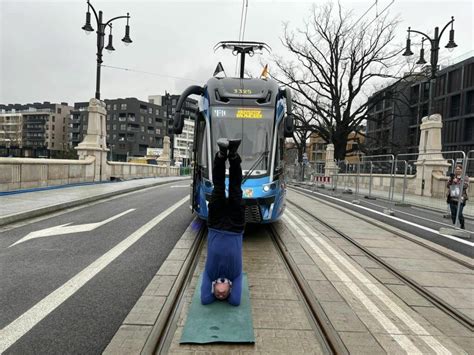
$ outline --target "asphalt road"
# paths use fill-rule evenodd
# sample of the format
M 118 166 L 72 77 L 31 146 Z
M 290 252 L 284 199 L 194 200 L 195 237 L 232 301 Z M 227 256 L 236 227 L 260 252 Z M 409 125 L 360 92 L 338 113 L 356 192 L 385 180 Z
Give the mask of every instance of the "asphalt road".
M 372 218 L 383 222 L 433 242 L 460 253 L 464 255 L 472 257 L 473 253 L 473 249 L 471 245 L 472 239 L 466 241 L 455 237 L 450 238 L 439 234 L 438 232 L 441 227 L 451 227 L 450 220 L 444 219 L 442 213 L 416 207 L 406 207 L 394 206 L 383 200 L 367 200 L 362 196 L 359 197 L 360 205 L 355 205 L 351 203 L 356 197 L 352 194 L 343 194 L 339 193 L 335 199 L 330 191 L 319 189 L 313 196 L 338 204 Z M 383 210 L 390 206 L 394 212 L 394 218 L 383 214 Z M 466 230 L 470 232 L 474 231 L 474 226 L 471 220 L 466 220 Z M 305 186 L 300 186 L 307 194 L 312 194 L 310 190 Z M 359 206 L 366 207 L 361 209 Z
M 5 354 L 98 354 L 103 351 L 125 318 L 189 224 L 192 218 L 187 201 L 182 201 L 178 208 L 175 204 L 188 195 L 188 182 L 168 184 L 126 195 L 12 229 L 0 233 L 0 339 L 0 346 L 9 337 L 17 340 L 5 350 Z M 49 236 L 27 240 L 12 246 L 30 233 L 68 223 L 72 226 L 101 222 L 127 211 L 127 213 L 91 231 L 76 232 L 54 236 L 55 231 L 49 231 Z M 133 243 L 122 248 L 122 252 L 111 257 L 116 249 L 144 230 L 142 227 L 174 205 L 175 210 Z M 85 270 L 91 270 L 90 265 L 98 259 L 107 257 L 110 262 L 81 286 L 79 279 Z M 62 301 L 58 301 L 69 291 L 69 287 L 78 289 Z M 44 311 L 55 302 L 59 304 L 50 312 Z M 38 320 L 40 312 L 47 312 Z M 52 294 L 58 288 L 63 291 Z

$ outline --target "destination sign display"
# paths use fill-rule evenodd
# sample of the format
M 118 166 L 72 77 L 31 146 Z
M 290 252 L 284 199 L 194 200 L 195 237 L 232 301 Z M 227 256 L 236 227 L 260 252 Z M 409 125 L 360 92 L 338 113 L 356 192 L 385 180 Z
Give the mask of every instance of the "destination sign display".
M 271 109 L 244 107 L 239 108 L 239 107 L 217 107 L 212 109 L 212 117 L 221 118 L 251 119 L 273 118 L 273 114 Z
M 263 117 L 261 109 L 239 109 L 236 113 L 236 118 L 251 119 L 258 119 Z

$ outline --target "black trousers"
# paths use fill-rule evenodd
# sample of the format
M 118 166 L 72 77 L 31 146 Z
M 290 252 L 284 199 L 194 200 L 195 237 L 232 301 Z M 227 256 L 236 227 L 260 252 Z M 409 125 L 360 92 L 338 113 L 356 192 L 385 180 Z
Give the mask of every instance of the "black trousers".
M 456 217 L 457 213 L 458 203 L 457 201 L 451 201 L 450 203 L 451 217 L 453 224 L 456 224 Z M 462 203 L 460 204 L 459 217 L 459 221 L 462 229 L 463 227 L 464 229 L 465 222 L 464 218 L 463 213 L 464 204 Z
M 241 160 L 239 156 L 234 159 L 229 159 L 229 199 L 225 195 L 225 159 L 221 158 L 216 154 L 213 165 L 213 179 L 214 189 L 208 207 L 208 227 L 215 229 L 239 233 L 243 232 L 245 225 L 245 210 L 242 199 L 242 192 L 241 188 L 242 178 Z

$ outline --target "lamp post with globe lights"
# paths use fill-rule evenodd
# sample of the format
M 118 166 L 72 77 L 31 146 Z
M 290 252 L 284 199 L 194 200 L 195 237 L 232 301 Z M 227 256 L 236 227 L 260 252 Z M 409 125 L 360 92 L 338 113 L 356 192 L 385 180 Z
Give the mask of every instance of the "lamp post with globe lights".
M 410 33 L 416 33 L 423 36 L 422 42 L 422 46 L 420 50 L 420 57 L 416 64 L 426 64 L 424 57 L 424 49 L 423 44 L 425 40 L 429 40 L 431 47 L 430 62 L 431 68 L 428 109 L 428 115 L 434 114 L 433 113 L 434 86 L 438 69 L 438 62 L 440 46 L 439 47 L 440 40 L 445 30 L 451 25 L 449 36 L 449 41 L 445 47 L 451 52 L 457 45 L 454 41 L 454 28 L 453 30 L 454 17 L 451 17 L 451 21 L 446 24 L 443 29 L 439 33 L 439 27 L 435 27 L 434 32 L 434 37 L 432 38 L 420 31 L 412 30 L 410 26 L 407 31 L 408 33 L 405 52 L 402 55 L 407 57 L 412 55 Z
M 104 43 L 105 33 L 108 26 L 109 28 L 108 44 L 105 49 L 111 52 L 115 50 L 112 43 L 113 39 L 112 32 L 112 22 L 118 19 L 127 18 L 127 23 L 125 27 L 125 35 L 122 41 L 127 45 L 131 44 L 129 22 L 130 16 L 128 12 L 126 16 L 121 16 L 115 17 L 105 22 L 104 23 L 102 10 L 97 12 L 89 0 L 87 2 L 86 22 L 82 29 L 88 34 L 94 31 L 94 29 L 91 24 L 91 17 L 90 8 L 93 12 L 96 20 L 97 30 L 97 60 L 96 83 L 96 89 L 95 98 L 100 100 L 100 82 L 102 58 L 102 52 L 104 48 Z
M 86 22 L 82 29 L 88 34 L 95 31 L 91 24 L 91 9 L 96 20 L 97 32 L 97 58 L 96 87 L 95 98 L 90 99 L 88 109 L 88 120 L 87 133 L 82 141 L 76 148 L 80 160 L 92 158 L 94 166 L 93 172 L 94 176 L 94 181 L 100 181 L 110 179 L 111 168 L 107 163 L 107 156 L 108 150 L 106 140 L 106 127 L 105 120 L 107 113 L 105 103 L 100 100 L 100 83 L 102 59 L 102 52 L 104 48 L 104 41 L 107 29 L 109 28 L 108 43 L 105 49 L 109 51 L 114 51 L 112 32 L 112 22 L 118 19 L 126 19 L 127 23 L 125 27 L 125 35 L 122 40 L 126 45 L 131 43 L 129 21 L 130 15 L 114 17 L 107 21 L 103 20 L 103 15 L 102 11 L 97 11 L 92 5 L 89 0 L 87 0 Z

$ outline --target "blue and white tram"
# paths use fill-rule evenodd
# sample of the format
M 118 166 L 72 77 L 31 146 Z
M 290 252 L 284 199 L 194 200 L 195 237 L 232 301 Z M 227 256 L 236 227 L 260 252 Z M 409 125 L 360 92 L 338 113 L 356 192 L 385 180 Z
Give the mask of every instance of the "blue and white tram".
M 286 190 L 283 163 L 285 152 L 285 137 L 292 137 L 293 119 L 291 112 L 291 97 L 289 89 L 281 89 L 274 79 L 243 78 L 243 65 L 241 65 L 241 78 L 211 78 L 204 87 L 191 86 L 182 93 L 177 105 L 173 129 L 175 134 L 181 134 L 185 119 L 180 112 L 187 97 L 194 94 L 200 96 L 198 113 L 195 126 L 193 154 L 194 166 L 190 200 L 192 209 L 203 219 L 207 219 L 208 211 L 207 205 L 212 193 L 212 161 L 217 149 L 217 140 L 223 137 L 231 139 L 237 138 L 243 140 L 238 150 L 242 160 L 243 179 L 242 186 L 247 222 L 254 223 L 268 223 L 278 220 L 284 211 Z M 245 61 L 244 55 L 265 44 L 257 42 L 222 42 L 225 47 L 242 54 L 241 64 Z

